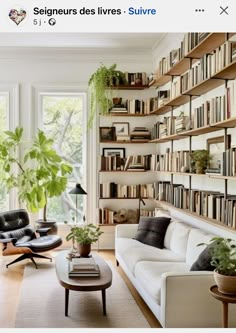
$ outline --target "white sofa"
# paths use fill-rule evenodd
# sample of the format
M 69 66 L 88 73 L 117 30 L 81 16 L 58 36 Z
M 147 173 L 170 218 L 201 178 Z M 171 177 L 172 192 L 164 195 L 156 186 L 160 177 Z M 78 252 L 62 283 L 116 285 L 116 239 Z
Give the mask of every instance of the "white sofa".
M 136 233 L 138 226 L 137 224 L 124 224 L 116 226 L 115 239 L 115 255 L 117 261 L 146 303 L 157 318 L 162 326 L 168 328 L 198 328 L 203 327 L 208 328 L 221 327 L 222 307 L 221 302 L 216 300 L 209 292 L 209 287 L 215 284 L 213 276 L 213 272 L 205 271 L 190 271 L 191 265 L 198 257 L 204 246 L 197 247 L 197 243 L 208 242 L 214 235 L 210 234 L 179 221 L 172 220 L 167 229 L 164 240 L 164 248 L 162 249 L 147 245 L 133 239 Z M 236 305 L 230 303 L 229 308 L 229 327 L 236 327 Z

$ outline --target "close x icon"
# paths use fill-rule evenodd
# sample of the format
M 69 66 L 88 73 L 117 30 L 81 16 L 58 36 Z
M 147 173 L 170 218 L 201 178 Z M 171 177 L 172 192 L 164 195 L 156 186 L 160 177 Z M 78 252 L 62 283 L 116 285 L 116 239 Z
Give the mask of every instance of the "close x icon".
M 220 6 L 220 11 L 221 9 L 220 15 L 224 14 L 229 15 L 228 10 L 229 6 L 224 7 Z

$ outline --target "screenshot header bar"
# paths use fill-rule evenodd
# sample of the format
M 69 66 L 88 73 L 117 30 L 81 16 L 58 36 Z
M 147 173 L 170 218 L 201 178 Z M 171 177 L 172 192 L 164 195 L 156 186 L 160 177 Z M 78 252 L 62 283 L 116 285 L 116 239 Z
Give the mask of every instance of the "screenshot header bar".
M 161 32 L 212 31 L 227 31 L 231 32 L 235 31 L 236 4 L 236 0 L 219 0 L 197 1 L 180 0 L 176 1 L 170 0 L 148 0 L 144 1 L 130 0 L 113 1 L 109 0 L 88 0 L 84 1 L 72 0 L 63 1 L 55 0 L 46 1 L 18 0 L 17 5 L 15 0 L 1 3 L 0 14 L 0 32 Z

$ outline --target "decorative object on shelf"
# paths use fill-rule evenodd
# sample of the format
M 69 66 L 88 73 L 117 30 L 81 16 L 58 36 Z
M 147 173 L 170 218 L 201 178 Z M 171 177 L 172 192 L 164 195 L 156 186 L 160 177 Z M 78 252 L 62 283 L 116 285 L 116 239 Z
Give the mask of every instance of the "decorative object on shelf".
M 114 141 L 116 140 L 115 131 L 115 127 L 100 127 L 99 130 L 100 140 L 101 142 Z
M 98 107 L 100 114 L 107 114 L 112 105 L 112 90 L 108 89 L 108 88 L 117 86 L 126 83 L 125 74 L 122 72 L 116 69 L 116 63 L 109 67 L 107 67 L 102 64 L 97 70 L 97 71 L 92 74 L 89 80 L 90 96 L 90 114 L 88 122 L 88 128 L 92 128 L 93 122 L 96 112 Z
M 125 158 L 125 148 L 103 148 L 103 156 L 107 157 L 110 156 L 118 156 L 122 158 Z
M 211 158 L 209 165 L 210 170 L 211 169 L 215 169 L 215 174 L 217 169 L 218 169 L 218 173 L 223 175 L 224 173 L 223 166 L 223 153 L 226 149 L 224 148 L 229 149 L 231 144 L 231 135 L 227 135 L 226 138 L 227 141 L 225 145 L 224 138 L 224 136 L 220 136 L 212 138 L 207 139 L 207 150 L 209 151 Z
M 68 175 L 72 172 L 72 168 L 67 162 L 66 164 L 53 148 L 54 141 L 52 139 L 48 139 L 43 131 L 39 130 L 36 135 L 31 146 L 20 161 L 16 153 L 23 142 L 23 128 L 16 127 L 15 131 L 6 131 L 0 142 L 0 159 L 3 163 L 3 169 L 6 173 L 6 177 L 5 179 L 8 189 L 18 188 L 19 201 L 26 203 L 27 209 L 32 212 L 37 212 L 43 208 L 43 221 L 47 221 L 46 211 L 48 198 L 59 196 L 66 188 Z
M 219 291 L 225 294 L 236 294 L 236 244 L 234 240 L 229 238 L 213 237 L 208 244 L 202 243 L 198 244 L 198 246 L 205 245 L 209 246 L 209 252 L 211 256 L 211 265 L 215 267 L 214 275 L 215 281 L 218 287 Z
M 87 195 L 87 194 L 83 188 L 82 188 L 80 184 L 76 184 L 76 186 L 68 193 L 71 194 L 75 194 L 76 196 L 76 208 L 75 219 L 75 223 L 77 223 L 77 217 L 78 201 L 77 203 L 78 199 L 78 195 Z
M 192 167 L 194 172 L 195 171 L 198 174 L 204 174 L 206 169 L 207 169 L 209 162 L 211 158 L 210 154 L 208 150 L 203 149 L 201 150 L 196 150 L 192 152 L 191 156 L 193 163 Z
M 126 223 L 130 224 L 134 224 L 138 223 L 138 219 L 139 217 L 138 212 L 137 210 L 129 209 L 119 209 L 121 210 L 114 211 L 113 214 L 113 223 L 121 224 Z
M 77 243 L 78 253 L 79 253 L 81 257 L 88 257 L 91 251 L 91 244 L 96 242 L 99 238 L 102 233 L 103 233 L 100 229 L 100 227 L 93 224 L 84 224 L 86 225 L 72 227 L 70 232 L 66 237 L 67 241 L 71 240 L 75 240 Z
M 129 123 L 127 122 L 113 122 L 112 125 L 114 128 L 115 126 L 116 141 L 118 137 L 121 138 L 124 136 L 128 136 L 129 134 Z

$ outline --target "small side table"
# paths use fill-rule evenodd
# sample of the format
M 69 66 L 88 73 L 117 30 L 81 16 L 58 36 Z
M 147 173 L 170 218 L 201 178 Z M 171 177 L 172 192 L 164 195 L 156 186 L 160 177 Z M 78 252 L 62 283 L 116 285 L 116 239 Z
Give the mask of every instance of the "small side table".
M 210 291 L 213 297 L 214 297 L 222 302 L 223 315 L 222 318 L 222 327 L 224 328 L 228 328 L 228 304 L 231 303 L 236 303 L 236 295 L 229 295 L 221 293 L 216 285 L 210 287 Z

